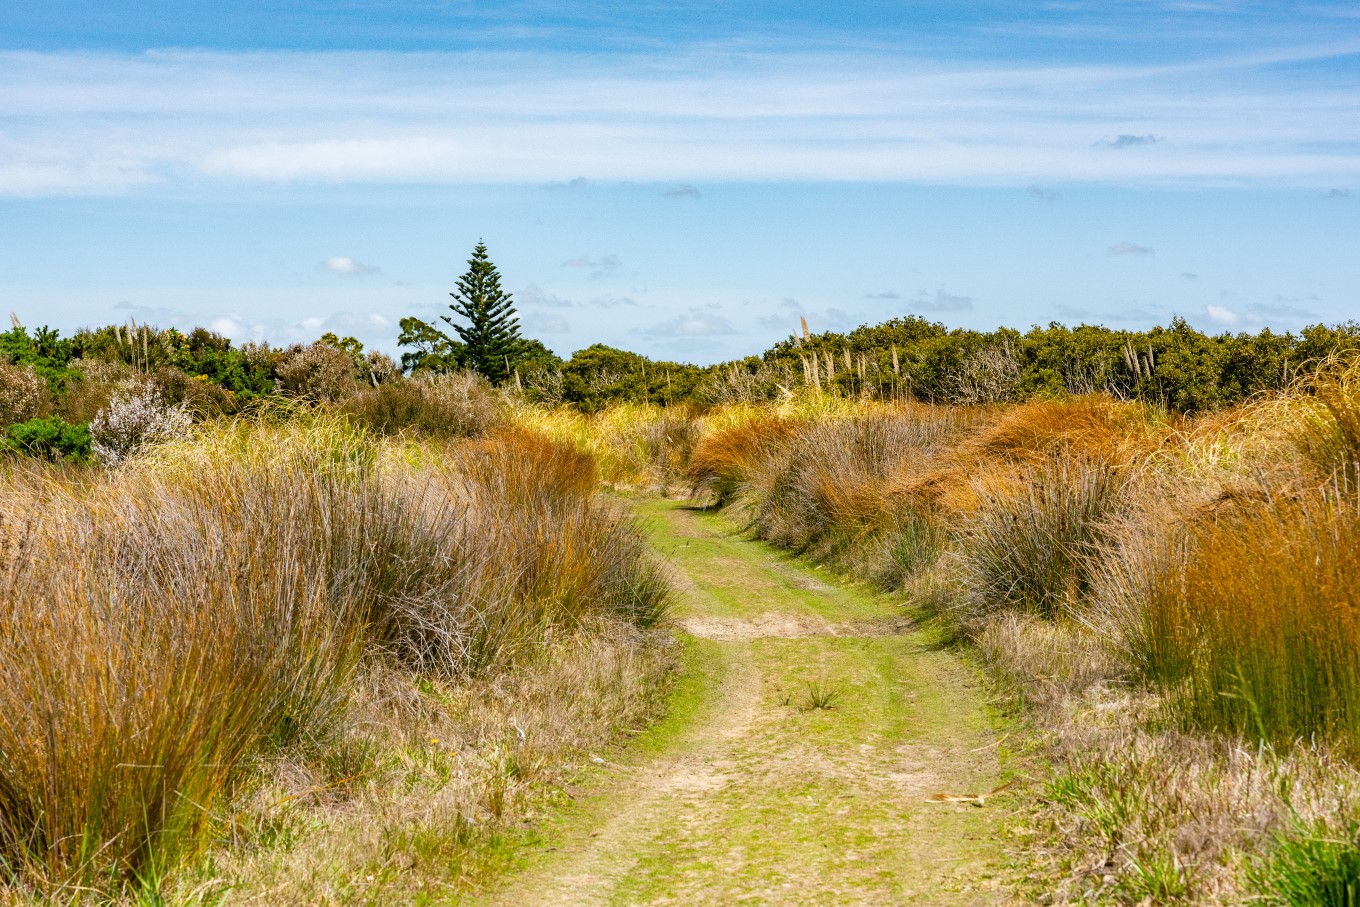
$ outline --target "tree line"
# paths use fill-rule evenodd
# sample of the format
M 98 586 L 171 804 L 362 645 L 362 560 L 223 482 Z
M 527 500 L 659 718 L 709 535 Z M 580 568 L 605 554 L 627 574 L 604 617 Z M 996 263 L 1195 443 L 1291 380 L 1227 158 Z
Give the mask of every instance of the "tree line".
M 325 402 L 344 399 L 358 386 L 375 387 L 405 377 L 472 371 L 535 402 L 595 411 L 615 403 L 632 402 L 663 406 L 772 401 L 809 393 L 954 404 L 985 404 L 1093 393 L 1144 401 L 1173 411 L 1195 413 L 1233 405 L 1263 392 L 1281 389 L 1326 358 L 1360 351 L 1360 324 L 1314 325 L 1295 332 L 1203 334 L 1181 319 L 1144 331 L 1119 330 L 1097 325 L 1066 326 L 1055 322 L 1023 331 L 1005 326 L 989 332 L 949 327 L 912 315 L 844 332 L 812 333 L 806 324 L 761 354 L 709 366 L 658 360 L 600 343 L 562 359 L 537 340 L 521 336 L 517 313 L 483 242 L 478 243 L 451 295 L 450 312 L 434 324 L 412 317 L 400 319 L 401 365 L 352 338 L 326 334 L 312 344 L 278 348 L 256 343 L 237 344 L 209 330 L 162 330 L 132 322 L 78 331 L 68 338 L 46 327 L 30 332 L 17 322 L 0 340 L 0 423 L 23 408 L 9 398 L 32 397 L 38 378 L 55 399 L 107 374 L 109 367 L 156 378 L 169 400 L 192 400 L 199 411 L 234 411 L 258 398 L 276 395 L 305 397 Z M 82 406 L 72 404 L 63 409 L 81 418 Z

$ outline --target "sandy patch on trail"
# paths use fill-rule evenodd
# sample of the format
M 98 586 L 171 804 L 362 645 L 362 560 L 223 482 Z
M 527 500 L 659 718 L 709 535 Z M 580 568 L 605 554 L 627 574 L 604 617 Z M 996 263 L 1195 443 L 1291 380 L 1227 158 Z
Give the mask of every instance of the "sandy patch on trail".
M 907 619 L 887 619 L 833 623 L 814 615 L 771 612 L 747 618 L 736 618 L 709 616 L 689 616 L 676 621 L 677 625 L 686 632 L 700 638 L 727 641 L 739 641 L 770 638 L 783 639 L 810 637 L 847 637 L 856 638 L 898 635 L 910 632 L 912 625 Z

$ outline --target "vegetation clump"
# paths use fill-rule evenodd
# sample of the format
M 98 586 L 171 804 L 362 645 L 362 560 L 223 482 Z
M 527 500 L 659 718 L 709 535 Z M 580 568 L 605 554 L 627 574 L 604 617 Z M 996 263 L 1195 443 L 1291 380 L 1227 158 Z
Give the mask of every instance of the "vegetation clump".
M 0 470 L 0 860 L 16 884 L 55 896 L 80 890 L 160 892 L 216 847 L 218 831 L 270 759 L 324 759 L 360 739 L 346 726 L 364 677 L 379 669 L 442 684 L 472 683 L 477 676 L 531 662 L 556 636 L 615 626 L 643 630 L 665 613 L 668 590 L 629 519 L 594 498 L 595 468 L 589 457 L 532 434 L 498 434 L 445 447 L 382 441 L 344 418 L 305 410 L 271 411 L 203 427 L 191 437 L 163 440 L 117 470 L 82 476 L 44 468 Z

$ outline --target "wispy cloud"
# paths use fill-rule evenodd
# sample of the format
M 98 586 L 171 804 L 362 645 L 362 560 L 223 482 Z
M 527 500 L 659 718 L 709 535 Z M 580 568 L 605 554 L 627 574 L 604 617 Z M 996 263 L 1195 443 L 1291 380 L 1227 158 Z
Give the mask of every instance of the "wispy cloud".
M 1124 241 L 1112 246 L 1107 250 L 1107 254 L 1113 256 L 1150 256 L 1155 254 L 1155 249 L 1128 241 Z
M 869 300 L 893 301 L 901 299 L 901 295 L 894 291 L 886 291 L 875 293 L 866 293 L 863 298 Z
M 1054 307 L 1055 313 L 1060 317 L 1065 319 L 1072 320 L 1084 319 L 1093 317 L 1094 313 L 1089 310 L 1071 306 L 1066 304 L 1059 304 Z
M 564 308 L 574 306 L 573 301 L 548 293 L 536 284 L 529 284 L 513 295 L 513 301 L 518 306 L 558 308 Z
M 663 195 L 694 199 L 695 184 L 709 180 L 855 180 L 1042 187 L 1046 182 L 1123 184 L 1346 186 L 1360 181 L 1360 93 L 1322 81 L 1293 78 L 1275 63 L 1354 55 L 1360 42 L 1276 49 L 1178 64 L 1121 65 L 967 64 L 906 57 L 877 50 L 849 53 L 755 50 L 736 58 L 721 47 L 608 57 L 585 54 L 157 51 L 138 54 L 0 52 L 0 195 L 136 192 L 150 185 L 206 186 L 303 181 L 346 183 L 522 183 L 581 189 L 599 181 L 644 181 L 672 185 Z M 1120 134 L 1090 147 L 1113 108 L 1147 132 Z M 1172 134 L 1155 155 L 1107 153 L 1153 142 Z
M 635 331 L 639 335 L 656 339 L 694 338 L 715 337 L 737 334 L 737 330 L 727 318 L 717 311 L 715 305 L 705 307 L 694 307 L 674 317 Z
M 926 312 L 954 312 L 972 310 L 974 302 L 972 297 L 950 293 L 940 288 L 933 295 L 923 290 L 913 296 L 910 303 L 915 310 Z
M 598 258 L 592 258 L 588 256 L 582 256 L 562 262 L 561 266 L 565 268 L 581 269 L 588 270 L 590 279 L 598 279 L 611 276 L 622 267 L 623 262 L 617 255 L 607 254 Z
M 627 296 L 606 296 L 592 297 L 586 304 L 593 307 L 606 309 L 624 307 L 635 308 L 639 306 L 638 302 L 632 298 Z
M 757 324 L 762 328 L 778 330 L 782 333 L 796 335 L 801 332 L 800 318 L 807 320 L 810 331 L 817 333 L 828 331 L 847 331 L 867 321 L 864 317 L 852 315 L 837 307 L 830 307 L 824 310 L 812 310 L 795 298 L 786 297 L 774 305 L 773 310 L 757 318 Z
M 1055 190 L 1045 188 L 1036 184 L 1032 184 L 1025 189 L 1030 195 L 1039 200 L 1048 203 L 1060 201 L 1063 197 L 1061 193 Z
M 533 311 L 524 313 L 520 320 L 522 329 L 530 336 L 541 334 L 565 334 L 571 332 L 572 328 L 566 318 L 559 314 L 552 312 Z
M 1161 137 L 1151 134 L 1142 135 L 1120 134 L 1113 139 L 1097 141 L 1093 146 L 1119 149 L 1152 145 L 1164 141 Z

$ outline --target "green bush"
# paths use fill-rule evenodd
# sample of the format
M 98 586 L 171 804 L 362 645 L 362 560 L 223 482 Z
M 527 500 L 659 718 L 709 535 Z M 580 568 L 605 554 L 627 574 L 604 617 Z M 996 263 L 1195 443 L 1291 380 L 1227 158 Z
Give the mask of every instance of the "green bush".
M 88 424 L 69 425 L 57 415 L 46 418 L 33 419 L 10 426 L 0 440 L 0 449 L 10 453 L 56 462 L 87 462 L 91 455 L 91 437 Z

